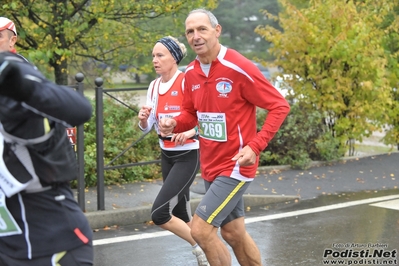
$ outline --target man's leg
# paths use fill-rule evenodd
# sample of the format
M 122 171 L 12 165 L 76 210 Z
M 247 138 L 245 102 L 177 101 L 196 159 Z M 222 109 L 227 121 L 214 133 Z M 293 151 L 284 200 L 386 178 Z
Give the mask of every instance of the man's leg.
M 260 252 L 257 246 L 252 238 L 246 230 L 245 226 L 244 217 L 240 217 L 226 224 L 221 227 L 221 234 L 223 238 L 232 248 L 239 264 L 243 266 L 258 266 L 262 265 Z
M 205 181 L 206 194 L 205 194 L 197 208 L 193 218 L 191 234 L 204 251 L 207 256 L 209 263 L 213 266 L 226 266 L 231 265 L 231 256 L 227 247 L 222 239 L 218 236 L 218 228 L 223 226 L 239 217 L 245 217 L 244 204 L 242 198 L 243 194 L 250 183 L 234 179 L 224 176 L 219 176 L 212 182 Z
M 195 240 L 203 250 L 205 253 L 209 263 L 213 266 L 231 266 L 231 256 L 226 246 L 219 237 L 217 233 L 219 229 L 208 223 L 195 214 L 192 221 L 192 225 L 191 234 Z

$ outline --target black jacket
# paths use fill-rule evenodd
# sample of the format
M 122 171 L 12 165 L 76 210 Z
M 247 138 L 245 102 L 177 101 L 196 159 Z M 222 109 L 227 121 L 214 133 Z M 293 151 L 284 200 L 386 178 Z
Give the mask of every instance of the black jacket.
M 66 134 L 66 126 L 75 126 L 80 125 L 89 120 L 92 114 L 92 108 L 90 102 L 79 93 L 68 87 L 57 85 L 47 80 L 35 67 L 28 63 L 18 61 L 18 68 L 24 77 L 27 73 L 41 81 L 29 85 L 29 97 L 20 102 L 17 96 L 10 97 L 2 95 L 2 91 L 7 90 L 0 82 L 0 121 L 5 132 L 22 139 L 30 139 L 40 137 L 53 130 L 53 135 L 43 143 L 32 145 L 29 148 L 36 173 L 45 189 L 34 194 L 23 191 L 5 199 L 5 205 L 10 215 L 5 216 L 6 211 L 0 206 L 0 226 L 0 252 L 16 258 L 25 259 L 42 256 L 46 256 L 66 250 L 70 250 L 85 244 L 91 244 L 92 238 L 92 233 L 87 220 L 76 201 L 68 181 L 77 178 L 77 164 L 75 154 Z M 14 175 L 18 175 L 19 164 L 15 169 Z M 23 94 L 24 88 L 17 88 Z M 14 233 L 6 233 L 10 230 Z

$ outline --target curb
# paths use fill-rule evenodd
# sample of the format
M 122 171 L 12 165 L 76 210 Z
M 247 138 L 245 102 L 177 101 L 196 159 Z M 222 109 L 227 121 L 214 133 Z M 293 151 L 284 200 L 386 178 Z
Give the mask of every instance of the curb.
M 138 224 L 145 223 L 151 220 L 151 207 L 138 207 L 126 209 L 112 210 L 108 210 L 85 213 L 86 216 L 92 229 L 96 229 L 103 228 L 109 226 L 116 225 L 120 226 Z M 244 195 L 244 200 L 245 208 L 252 207 L 261 206 L 275 203 L 279 203 L 299 199 L 299 196 L 281 196 L 259 195 Z M 197 207 L 201 199 L 197 198 L 190 201 L 191 205 L 191 209 L 194 211 Z

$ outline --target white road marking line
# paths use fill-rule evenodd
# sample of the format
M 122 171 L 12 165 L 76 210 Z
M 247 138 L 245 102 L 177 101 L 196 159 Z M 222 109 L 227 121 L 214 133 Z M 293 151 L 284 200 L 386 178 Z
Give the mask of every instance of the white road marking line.
M 399 210 L 399 199 L 394 200 L 388 201 L 372 204 L 369 205 L 372 206 L 384 208 L 396 210 Z
M 399 195 L 390 195 L 392 196 L 387 196 L 367 199 L 348 202 L 335 204 L 326 206 L 318 207 L 295 211 L 277 214 L 269 215 L 258 217 L 246 218 L 245 221 L 246 224 L 257 222 L 272 220 L 290 217 L 308 214 L 338 209 L 361 205 L 390 200 L 397 199 L 399 200 Z M 94 240 L 92 245 L 96 246 L 137 240 L 174 235 L 168 231 L 159 231 L 161 232 L 147 233 L 136 235 L 118 237 Z
M 160 237 L 164 236 L 173 235 L 171 232 L 167 231 L 160 231 L 162 232 L 147 233 L 136 235 L 118 237 L 102 239 L 98 240 L 94 240 L 93 243 L 94 246 L 116 243 L 131 241 L 140 240 L 144 239 Z
M 258 217 L 249 218 L 245 220 L 246 224 L 256 222 L 271 220 L 295 216 L 320 212 L 332 210 L 349 207 L 358 205 L 369 204 L 375 202 L 390 200 L 399 198 L 399 195 L 390 195 L 392 196 L 387 196 L 367 199 L 348 202 L 319 207 L 290 212 Z

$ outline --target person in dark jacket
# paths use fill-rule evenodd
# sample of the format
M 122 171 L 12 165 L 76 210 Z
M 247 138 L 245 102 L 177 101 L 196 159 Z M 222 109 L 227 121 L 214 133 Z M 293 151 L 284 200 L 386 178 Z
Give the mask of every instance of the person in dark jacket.
M 4 17 L 0 17 L 0 51 L 8 51 L 16 53 L 15 45 L 17 41 L 17 33 L 15 24 L 10 20 L 9 19 Z
M 93 265 L 92 231 L 86 218 L 75 199 L 69 184 L 70 180 L 77 179 L 78 167 L 75 153 L 66 133 L 66 127 L 78 126 L 89 120 L 92 114 L 91 104 L 84 96 L 68 87 L 58 85 L 48 80 L 32 65 L 22 57 L 10 51 L 0 51 L 0 265 L 47 266 Z M 2 26 L 0 21 L 0 36 Z

